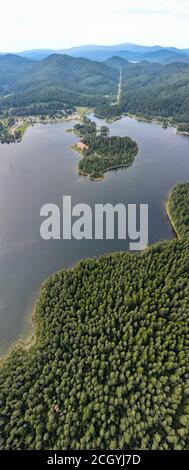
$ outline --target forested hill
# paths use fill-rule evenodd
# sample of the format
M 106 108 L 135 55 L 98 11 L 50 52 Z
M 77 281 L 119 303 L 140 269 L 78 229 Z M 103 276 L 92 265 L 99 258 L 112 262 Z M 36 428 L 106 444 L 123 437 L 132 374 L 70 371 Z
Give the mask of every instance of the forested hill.
M 134 114 L 148 118 L 162 118 L 177 123 L 185 123 L 185 128 L 189 120 L 189 65 L 182 63 L 174 63 L 165 66 L 157 63 L 151 64 L 145 61 L 135 64 L 126 61 L 121 64 L 122 74 L 122 85 L 120 101 L 119 105 L 111 106 L 107 104 L 97 109 L 96 114 L 100 117 L 112 118 L 120 115 L 124 112 Z M 112 67 L 120 68 L 119 58 L 114 58 L 105 62 L 107 65 L 110 61 Z
M 55 111 L 64 108 L 64 105 L 77 106 L 75 105 L 97 107 L 97 115 L 105 117 L 116 117 L 124 112 L 152 117 L 161 117 L 184 125 L 183 129 L 188 128 L 189 118 L 189 64 L 181 63 L 176 63 L 165 65 L 143 61 L 139 63 L 132 63 L 122 58 L 114 56 L 103 62 L 92 61 L 84 58 L 71 57 L 67 55 L 53 54 L 40 61 L 36 61 L 14 55 L 0 55 L 0 110 L 1 116 L 7 112 L 14 114 L 22 114 L 39 113 L 40 107 L 45 106 L 45 110 L 48 114 L 48 106 Z M 120 73 L 122 68 L 122 79 L 119 105 L 116 103 Z
M 103 63 L 91 61 L 83 58 L 75 58 L 65 55 L 54 54 L 41 61 L 33 61 L 15 56 L 0 56 L 0 93 L 1 97 L 0 106 L 0 110 L 15 108 L 19 114 L 19 108 L 26 107 L 35 103 L 49 103 L 56 102 L 60 110 L 60 104 L 85 105 L 95 106 L 97 104 L 107 102 L 106 96 L 109 94 L 113 100 L 117 92 L 117 85 L 119 78 L 119 72 Z M 14 67 L 10 75 L 10 65 L 14 61 Z
M 113 57 L 109 58 L 108 59 L 104 61 L 104 65 L 105 64 L 111 67 L 116 68 L 126 68 L 126 66 L 128 66 L 130 62 L 124 59 L 125 58 L 121 58 L 118 56 L 111 56 Z
M 189 450 L 188 428 L 189 424 L 189 239 L 184 227 L 189 225 L 186 216 L 188 208 L 189 185 L 182 185 L 171 193 L 170 206 L 171 215 L 175 224 L 179 223 L 180 239 L 154 245 L 141 255 L 120 253 L 83 261 L 71 269 L 62 271 L 50 277 L 42 288 L 36 310 L 36 343 L 27 351 L 17 348 L 0 368 L 0 402 L 1 408 L 0 431 L 0 449 L 90 449 L 123 450 L 134 449 Z

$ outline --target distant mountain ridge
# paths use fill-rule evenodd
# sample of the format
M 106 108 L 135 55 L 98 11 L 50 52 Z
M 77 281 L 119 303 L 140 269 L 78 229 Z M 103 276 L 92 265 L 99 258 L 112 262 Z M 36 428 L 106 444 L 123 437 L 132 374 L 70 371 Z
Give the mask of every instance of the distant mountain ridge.
M 148 60 L 149 62 L 170 63 L 174 61 L 177 62 L 179 61 L 189 63 L 189 49 L 179 49 L 175 47 L 165 47 L 157 45 L 153 46 L 145 46 L 127 43 L 115 45 L 110 46 L 88 45 L 72 47 L 67 49 L 54 50 L 50 49 L 44 49 L 25 51 L 18 52 L 17 55 L 35 60 L 41 60 L 54 53 L 71 55 L 73 57 L 88 58 L 86 59 L 101 61 L 105 60 L 115 55 L 131 61 L 137 61 Z

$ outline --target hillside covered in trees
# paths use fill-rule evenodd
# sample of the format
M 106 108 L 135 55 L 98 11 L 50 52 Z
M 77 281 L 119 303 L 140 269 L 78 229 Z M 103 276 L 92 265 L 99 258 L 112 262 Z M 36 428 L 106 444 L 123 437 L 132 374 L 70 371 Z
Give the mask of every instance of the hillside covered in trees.
M 166 119 L 173 123 L 181 125 L 184 130 L 188 128 L 189 120 L 189 64 L 177 61 L 169 64 L 151 63 L 146 60 L 135 63 L 130 62 L 122 57 L 110 57 L 104 61 L 89 60 L 85 58 L 74 57 L 64 54 L 53 54 L 43 59 L 38 61 L 12 54 L 0 55 L 0 116 L 11 115 L 20 115 L 45 114 L 60 111 L 66 107 L 85 106 L 96 108 L 96 114 L 102 117 L 113 118 L 119 116 L 123 113 L 130 113 L 140 115 L 150 119 L 156 117 Z M 116 99 L 120 75 L 120 68 L 122 72 L 122 83 L 119 103 L 116 104 Z
M 188 427 L 189 423 L 189 253 L 188 218 L 189 184 L 179 186 L 171 192 L 169 203 L 169 214 L 177 228 L 179 239 L 154 245 L 142 254 L 118 253 L 80 262 L 74 268 L 62 271 L 50 277 L 43 285 L 35 314 L 35 328 L 36 342 L 28 351 L 18 347 L 4 363 L 0 371 L 0 404 L 1 408 L 0 441 L 2 449 L 176 449 L 189 449 Z
M 156 63 L 151 64 L 146 61 L 135 64 L 125 61 L 125 65 L 121 64 L 122 74 L 122 84 L 121 95 L 119 104 L 112 106 L 108 104 L 102 105 L 96 109 L 96 116 L 110 118 L 119 116 L 123 113 L 129 113 L 151 119 L 155 118 L 164 119 L 174 124 L 182 123 L 182 128 L 187 131 L 189 120 L 189 65 L 182 63 L 175 63 L 164 66 Z M 115 60 L 105 61 L 106 64 L 110 64 L 116 68 L 120 68 L 120 65 L 116 58 L 112 58 Z
M 83 157 L 79 162 L 78 168 L 80 173 L 86 175 L 90 176 L 91 179 L 95 179 L 102 178 L 104 173 L 110 169 L 124 166 L 128 167 L 132 164 L 138 151 L 137 143 L 130 138 L 129 137 L 109 136 L 109 129 L 105 126 L 103 126 L 98 130 L 95 123 L 84 117 L 84 124 L 75 124 L 74 129 L 75 133 L 81 137 L 81 141 L 84 146 L 82 152 Z M 74 146 L 77 150 L 80 144 Z
M 67 55 L 53 54 L 41 61 L 35 61 L 10 54 L 4 56 L 0 56 L 0 114 L 10 112 L 19 115 L 27 114 L 42 113 L 44 107 L 48 114 L 48 108 L 55 111 L 63 109 L 65 106 L 96 106 L 107 102 L 107 95 L 116 95 L 117 89 L 117 83 L 119 76 L 118 70 L 112 68 L 101 62 L 92 61 L 82 58 L 74 58 Z

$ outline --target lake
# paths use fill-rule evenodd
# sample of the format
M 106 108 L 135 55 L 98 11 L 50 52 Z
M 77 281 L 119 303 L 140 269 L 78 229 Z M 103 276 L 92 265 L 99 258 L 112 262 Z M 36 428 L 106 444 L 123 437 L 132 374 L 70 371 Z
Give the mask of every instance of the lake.
M 104 180 L 94 182 L 78 174 L 77 167 L 80 156 L 69 147 L 79 140 L 71 133 L 66 132 L 67 128 L 72 128 L 75 122 L 68 122 L 56 124 L 41 124 L 28 128 L 22 142 L 9 145 L 0 145 L 0 353 L 5 352 L 11 344 L 24 333 L 28 333 L 31 327 L 31 313 L 42 282 L 52 273 L 63 267 L 72 265 L 80 259 L 114 251 L 124 251 L 128 249 L 128 242 L 121 240 L 91 240 L 85 241 L 67 240 L 45 241 L 40 238 L 40 209 L 43 204 L 54 203 L 61 207 L 63 195 L 72 195 L 72 204 L 85 203 L 93 205 L 97 203 L 131 203 L 136 204 L 149 203 L 149 243 L 173 238 L 174 234 L 165 211 L 165 202 L 171 187 L 182 182 L 189 181 L 189 137 L 177 135 L 174 128 L 165 129 L 154 123 L 149 124 L 124 116 L 121 120 L 109 124 L 112 134 L 123 136 L 127 135 L 137 141 L 140 150 L 131 168 L 115 170 L 107 173 Z M 103 125 L 105 121 L 96 119 L 97 125 Z

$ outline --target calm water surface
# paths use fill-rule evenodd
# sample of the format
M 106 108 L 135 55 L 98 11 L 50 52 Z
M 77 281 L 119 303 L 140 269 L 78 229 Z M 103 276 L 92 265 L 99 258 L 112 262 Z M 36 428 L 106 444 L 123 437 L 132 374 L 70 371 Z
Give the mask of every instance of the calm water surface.
M 71 195 L 73 204 L 84 202 L 93 205 L 97 203 L 149 203 L 149 244 L 165 239 L 171 239 L 174 235 L 166 214 L 164 204 L 170 188 L 178 183 L 189 180 L 189 137 L 176 135 L 175 129 L 171 128 L 164 130 L 159 126 L 138 121 L 125 117 L 109 126 L 113 135 L 128 135 L 139 143 L 139 153 L 132 168 L 109 172 L 103 181 L 93 182 L 82 176 L 78 176 L 77 167 L 79 156 L 69 147 L 78 140 L 73 134 L 65 132 L 68 127 L 72 128 L 75 122 L 60 124 L 37 125 L 28 129 L 21 144 L 0 145 L 0 353 L 4 352 L 23 332 L 29 332 L 29 313 L 32 309 L 42 281 L 55 271 L 63 267 L 71 265 L 80 259 L 108 252 L 124 250 L 128 250 L 128 242 L 118 240 L 110 241 L 41 241 L 40 236 L 40 207 L 46 203 L 56 203 L 61 207 L 62 195 Z M 104 121 L 96 120 L 101 126 Z

